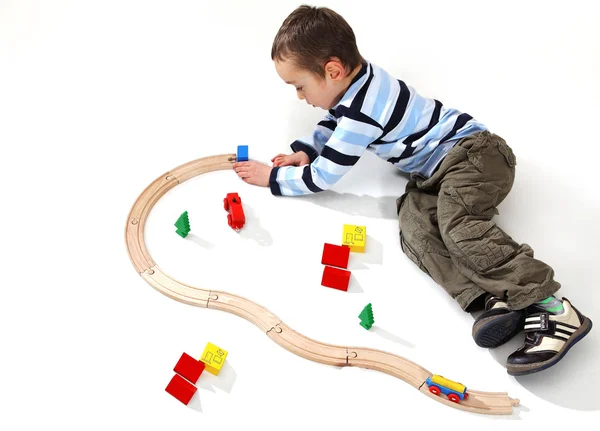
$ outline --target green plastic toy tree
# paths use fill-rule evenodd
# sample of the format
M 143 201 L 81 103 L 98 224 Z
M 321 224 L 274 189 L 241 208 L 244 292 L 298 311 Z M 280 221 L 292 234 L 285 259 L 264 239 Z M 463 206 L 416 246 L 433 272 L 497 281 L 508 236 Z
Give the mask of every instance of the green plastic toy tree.
M 374 322 L 374 318 L 372 309 L 372 305 L 373 304 L 369 303 L 364 308 L 358 316 L 361 320 L 360 325 L 366 329 L 369 330 L 372 326 Z
M 187 236 L 190 231 L 190 225 L 187 211 L 184 211 L 175 223 L 175 227 L 177 228 L 176 233 L 182 237 L 183 239 Z

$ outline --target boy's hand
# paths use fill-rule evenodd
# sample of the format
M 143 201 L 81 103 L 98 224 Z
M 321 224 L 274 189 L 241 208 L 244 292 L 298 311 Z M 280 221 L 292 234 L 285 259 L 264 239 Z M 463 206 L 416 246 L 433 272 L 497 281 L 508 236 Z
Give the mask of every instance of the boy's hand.
M 310 159 L 306 153 L 302 151 L 295 152 L 297 153 L 287 155 L 283 154 L 279 154 L 272 159 L 273 167 L 286 166 L 302 166 L 310 163 Z
M 254 161 L 248 161 L 246 162 L 242 162 L 234 163 L 233 168 L 240 178 L 249 184 L 261 186 L 269 186 L 269 179 L 272 168 L 262 163 Z

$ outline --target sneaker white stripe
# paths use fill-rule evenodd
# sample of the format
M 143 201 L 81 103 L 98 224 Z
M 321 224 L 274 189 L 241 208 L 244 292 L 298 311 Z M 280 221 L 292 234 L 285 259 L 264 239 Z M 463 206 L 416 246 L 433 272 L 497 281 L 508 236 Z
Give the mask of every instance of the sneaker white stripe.
M 562 325 L 560 322 L 556 322 L 557 329 L 558 328 L 559 328 L 564 331 L 571 332 L 569 333 L 574 333 L 577 329 L 569 327 L 569 326 Z
M 525 325 L 524 328 L 525 330 L 530 329 L 541 329 L 541 324 L 532 324 L 530 325 Z
M 570 335 L 565 334 L 558 332 L 557 331 L 554 335 L 554 336 L 559 337 L 563 339 L 568 340 L 570 337 Z
M 540 316 L 535 316 L 533 317 L 528 317 L 524 320 L 527 322 L 541 321 L 541 320 Z

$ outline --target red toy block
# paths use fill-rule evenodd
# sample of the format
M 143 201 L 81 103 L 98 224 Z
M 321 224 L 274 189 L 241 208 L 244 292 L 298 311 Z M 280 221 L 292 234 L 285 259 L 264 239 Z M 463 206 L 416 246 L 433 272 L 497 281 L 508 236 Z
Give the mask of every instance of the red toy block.
M 238 194 L 239 193 L 228 193 L 224 199 L 224 209 L 229 212 L 227 217 L 228 221 L 228 225 L 234 229 L 234 230 L 238 231 L 244 226 L 245 222 L 245 216 L 242 205 L 242 201 Z
M 336 268 L 329 266 L 325 266 L 324 270 L 321 284 L 324 286 L 333 288 L 347 292 L 350 279 L 351 272 L 342 269 Z
M 350 254 L 350 248 L 346 246 L 341 246 L 325 243 L 324 246 L 322 258 L 321 263 L 325 265 L 329 265 L 338 267 L 343 268 L 347 268 Z
M 165 390 L 184 404 L 187 405 L 196 391 L 198 389 L 192 384 L 179 375 L 175 374 L 169 383 Z
M 181 357 L 175 366 L 174 371 L 192 383 L 195 384 L 205 368 L 205 364 L 202 362 L 197 360 L 185 353 L 183 353 Z

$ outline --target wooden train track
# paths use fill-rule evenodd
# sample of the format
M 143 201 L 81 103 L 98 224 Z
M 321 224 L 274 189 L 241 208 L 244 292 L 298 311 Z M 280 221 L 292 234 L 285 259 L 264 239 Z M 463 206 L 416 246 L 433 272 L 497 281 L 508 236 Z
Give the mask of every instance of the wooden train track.
M 445 396 L 437 396 L 429 392 L 425 380 L 433 374 L 420 366 L 400 356 L 383 351 L 367 348 L 331 345 L 311 339 L 295 331 L 266 308 L 243 297 L 226 292 L 204 289 L 188 285 L 177 281 L 162 271 L 149 254 L 144 241 L 144 233 L 145 223 L 152 208 L 165 193 L 177 185 L 191 178 L 211 171 L 231 169 L 236 154 L 226 154 L 198 159 L 182 165 L 160 176 L 143 191 L 134 204 L 129 214 L 125 231 L 125 236 L 128 252 L 133 265 L 142 278 L 158 291 L 175 300 L 195 306 L 222 310 L 240 316 L 257 326 L 272 340 L 290 352 L 307 359 L 325 364 L 337 366 L 354 366 L 381 371 L 401 379 L 432 399 L 458 409 L 485 414 L 511 414 L 513 406 L 519 405 L 519 400 L 510 398 L 506 393 L 496 393 L 468 390 L 469 397 L 459 403 L 450 402 Z

